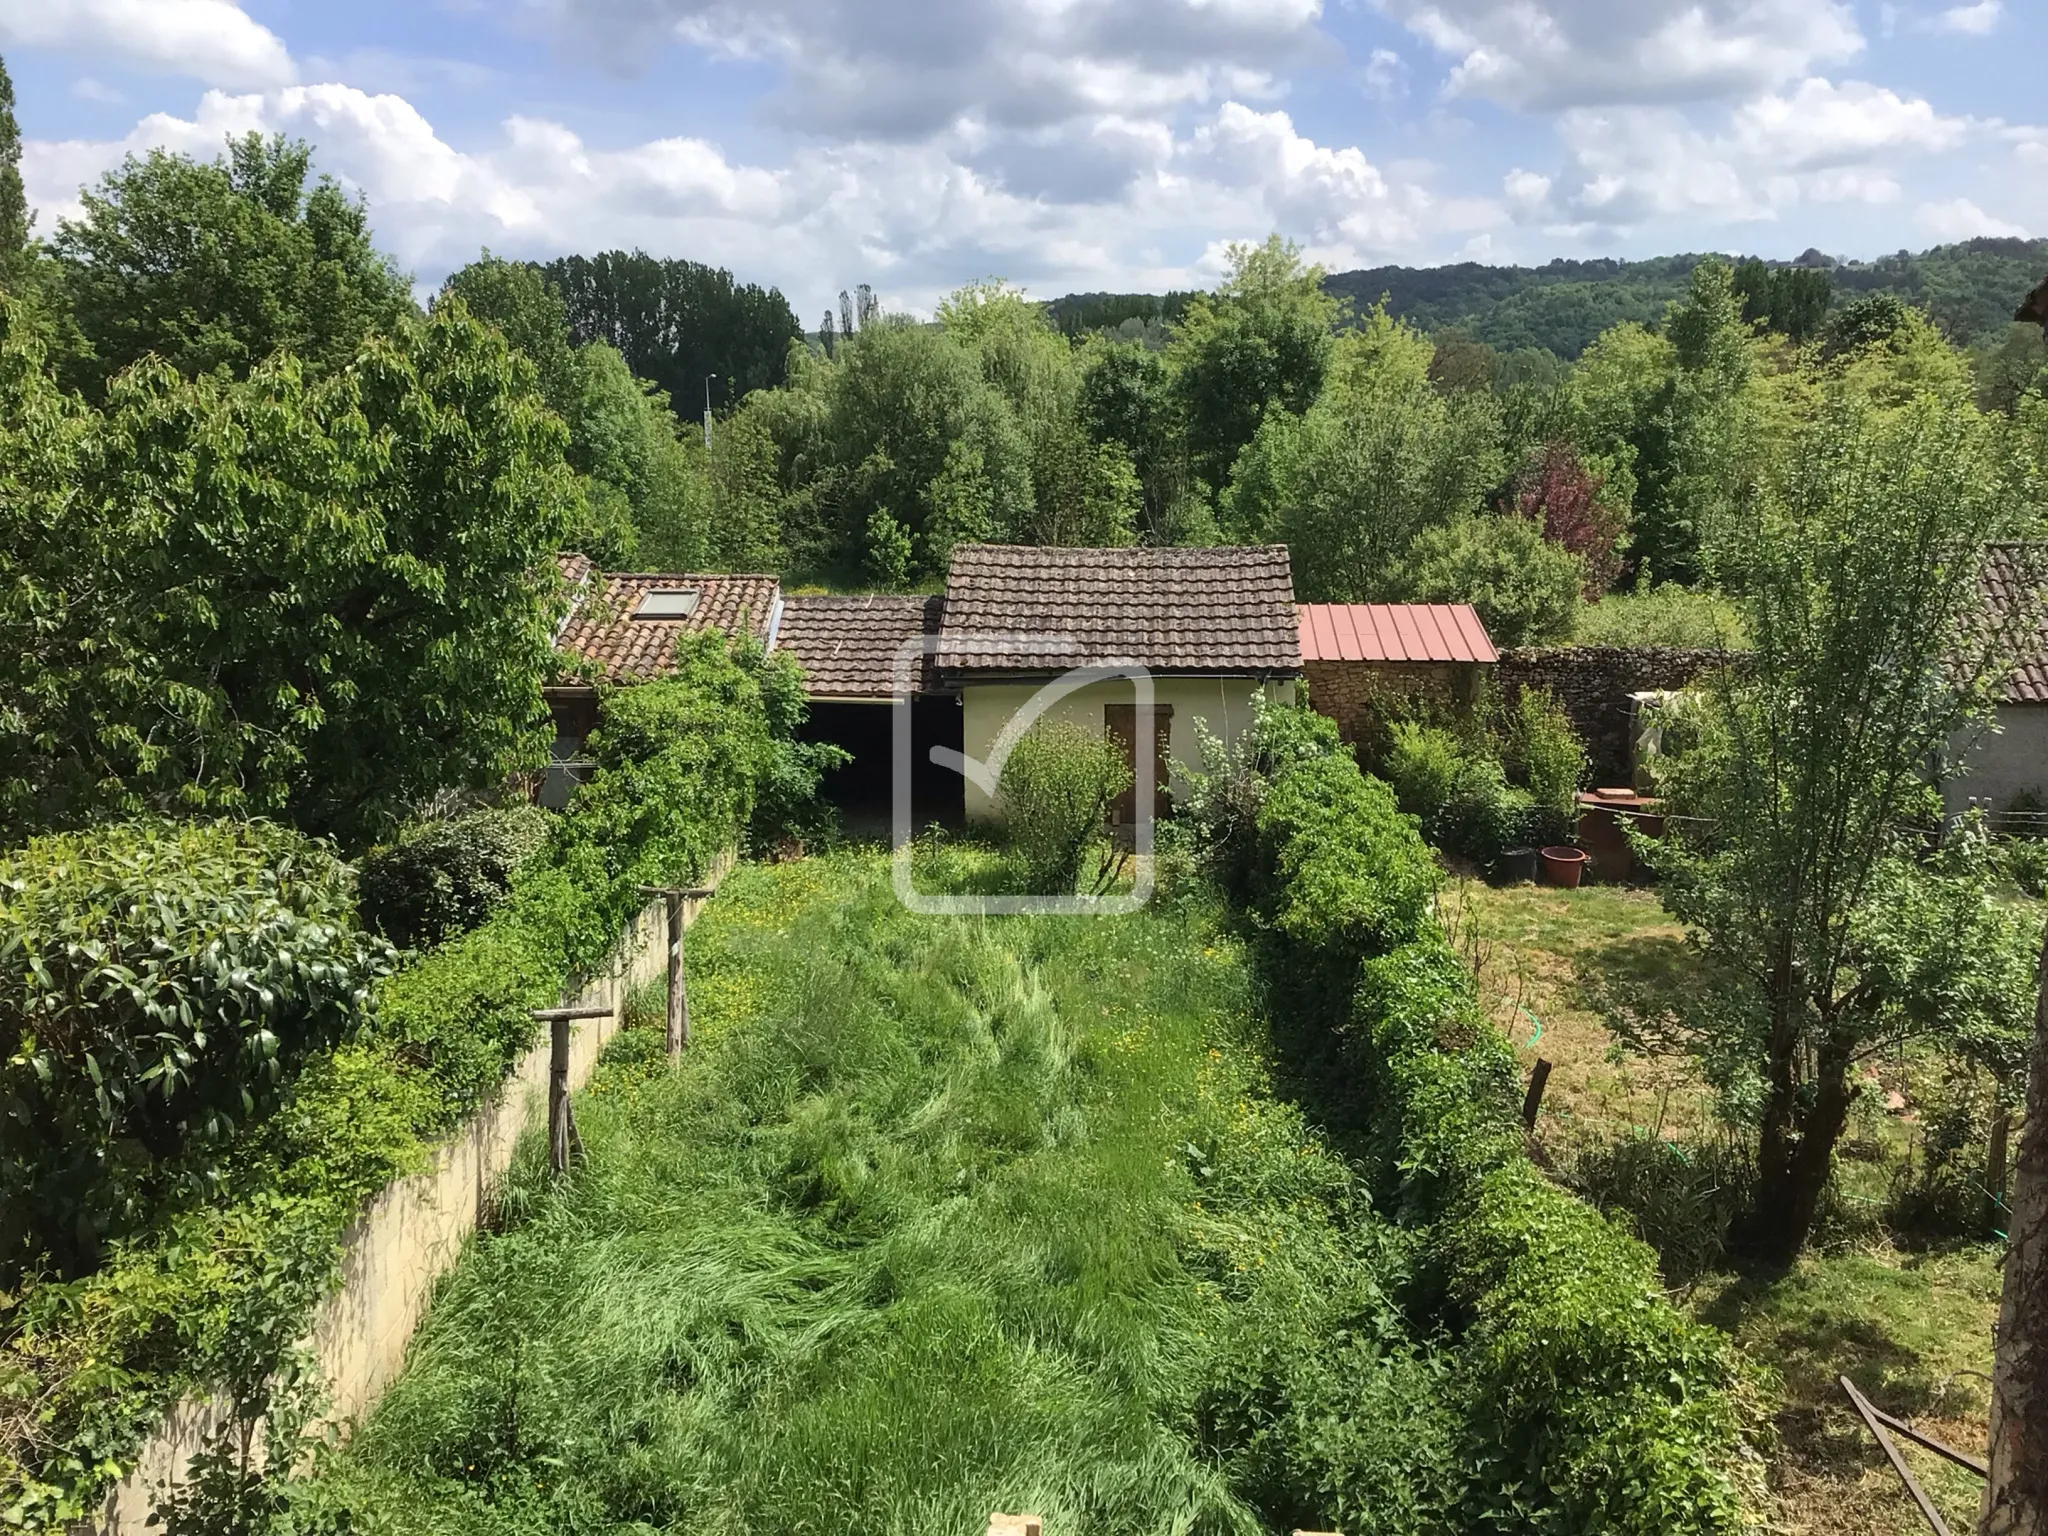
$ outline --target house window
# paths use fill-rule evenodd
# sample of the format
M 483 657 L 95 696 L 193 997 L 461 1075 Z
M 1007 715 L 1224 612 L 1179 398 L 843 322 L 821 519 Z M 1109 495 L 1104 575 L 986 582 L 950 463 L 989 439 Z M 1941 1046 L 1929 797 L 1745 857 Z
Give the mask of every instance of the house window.
M 643 597 L 633 616 L 637 619 L 684 619 L 691 616 L 698 605 L 700 593 L 694 589 L 649 590 Z

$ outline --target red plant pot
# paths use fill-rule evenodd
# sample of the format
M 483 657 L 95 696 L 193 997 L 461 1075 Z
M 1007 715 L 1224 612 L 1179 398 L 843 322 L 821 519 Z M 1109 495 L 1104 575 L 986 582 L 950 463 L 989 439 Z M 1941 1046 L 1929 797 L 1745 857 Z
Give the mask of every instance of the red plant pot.
M 1540 856 L 1546 877 L 1551 884 L 1565 888 L 1576 888 L 1580 886 L 1588 856 L 1583 850 L 1567 846 L 1551 846 L 1541 849 Z

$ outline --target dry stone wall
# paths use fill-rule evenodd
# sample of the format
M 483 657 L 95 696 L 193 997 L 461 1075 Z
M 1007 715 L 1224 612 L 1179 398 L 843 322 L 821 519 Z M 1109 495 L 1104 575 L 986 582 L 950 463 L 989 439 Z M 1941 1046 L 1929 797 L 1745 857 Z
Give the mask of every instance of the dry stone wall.
M 1599 785 L 1627 785 L 1632 761 L 1630 693 L 1684 689 L 1728 662 L 1722 651 L 1666 648 L 1590 646 L 1512 649 L 1503 653 L 1496 669 L 1496 682 L 1504 695 L 1511 696 L 1525 688 L 1544 688 L 1556 696 L 1587 748 L 1592 776 Z

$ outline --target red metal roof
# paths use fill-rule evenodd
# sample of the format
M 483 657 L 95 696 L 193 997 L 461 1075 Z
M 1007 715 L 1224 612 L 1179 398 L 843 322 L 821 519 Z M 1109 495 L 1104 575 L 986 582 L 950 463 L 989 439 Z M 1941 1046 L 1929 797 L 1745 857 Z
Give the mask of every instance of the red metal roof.
M 1499 654 L 1473 608 L 1467 604 L 1299 604 L 1300 647 L 1303 661 L 1400 662 L 1496 662 Z

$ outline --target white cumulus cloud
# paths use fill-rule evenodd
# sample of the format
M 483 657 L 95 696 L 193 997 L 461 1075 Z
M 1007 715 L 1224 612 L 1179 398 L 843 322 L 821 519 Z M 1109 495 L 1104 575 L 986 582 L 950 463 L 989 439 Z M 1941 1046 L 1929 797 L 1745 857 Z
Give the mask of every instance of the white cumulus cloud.
M 1076 129 L 1120 168 L 1102 178 L 1097 202 L 1017 190 L 1010 165 L 983 166 L 986 144 L 967 132 L 916 143 L 817 144 L 780 165 L 745 164 L 700 137 L 668 137 L 617 148 L 596 148 L 565 124 L 536 116 L 510 117 L 483 144 L 457 148 L 404 98 L 327 82 L 254 93 L 206 92 L 191 117 L 155 113 L 121 140 L 26 143 L 23 175 L 46 220 L 76 211 L 76 188 L 130 154 L 157 147 L 209 157 L 229 135 L 255 130 L 301 136 L 317 145 L 316 165 L 366 195 L 378 242 L 429 286 L 487 246 L 501 255 L 536 258 L 616 247 L 689 255 L 779 285 L 803 313 L 853 281 L 875 281 L 892 304 L 925 310 L 963 278 L 997 272 L 1044 294 L 1106 286 L 1167 288 L 1205 280 L 1204 256 L 1175 262 L 1159 254 L 1281 230 L 1301 240 L 1312 256 L 1340 267 L 1426 254 L 1432 236 L 1460 239 L 1506 221 L 1496 201 L 1437 196 L 1422 183 L 1427 167 L 1394 178 L 1352 146 L 1315 143 L 1285 115 L 1227 99 L 1179 135 L 1143 119 L 1098 118 Z
M 1916 223 L 1938 242 L 1948 243 L 1983 237 L 2026 238 L 2029 232 L 2023 227 L 1992 216 L 1968 198 L 1958 198 L 1953 200 L 1923 204 L 1916 212 Z
M 1576 107 L 1665 106 L 1680 102 L 1734 98 L 1800 78 L 1820 64 L 1849 60 L 1865 46 L 1851 7 L 1839 0 L 1377 0 L 1381 7 L 1455 62 L 1446 86 L 1454 94 L 1484 97 L 1518 109 L 1553 111 Z
M 1996 27 L 2004 14 L 2002 0 L 1978 0 L 1978 3 L 1955 6 L 1941 12 L 1934 20 L 1934 26 L 1938 30 L 1969 36 L 1988 36 Z
M 1972 130 L 1968 119 L 1939 115 L 1927 100 L 1903 98 L 1890 89 L 1854 80 L 1838 86 L 1823 78 L 1808 78 L 1789 94 L 1767 94 L 1740 106 L 1733 115 L 1733 147 L 1758 161 L 1792 170 L 1866 160 L 1882 152 L 1899 149 L 1939 152 L 1958 147 Z
M 145 70 L 188 76 L 212 85 L 238 87 L 279 85 L 295 79 L 294 64 L 283 41 L 229 0 L 0 0 L 0 42 L 8 46 L 71 50 L 115 59 Z

